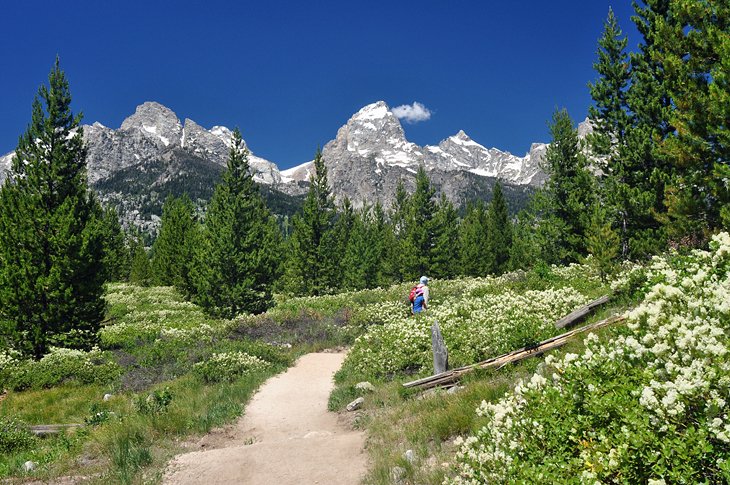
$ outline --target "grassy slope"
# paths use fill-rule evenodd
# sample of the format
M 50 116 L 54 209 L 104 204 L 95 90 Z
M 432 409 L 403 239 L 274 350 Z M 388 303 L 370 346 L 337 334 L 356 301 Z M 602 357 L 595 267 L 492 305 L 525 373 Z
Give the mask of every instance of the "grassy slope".
M 28 458 L 42 464 L 34 475 L 49 479 L 68 474 L 96 475 L 98 482 L 146 483 L 158 478 L 166 460 L 179 450 L 179 442 L 186 436 L 203 433 L 240 415 L 244 403 L 267 376 L 280 370 L 299 353 L 348 343 L 374 325 L 370 308 L 404 308 L 408 285 L 316 298 L 304 298 L 279 301 L 276 308 L 262 316 L 229 322 L 212 321 L 167 288 L 142 289 L 124 284 L 110 287 L 110 317 L 114 326 L 103 338 L 104 346 L 125 369 L 122 378 L 110 384 L 80 385 L 72 382 L 56 388 L 11 393 L 0 406 L 0 415 L 15 415 L 30 424 L 78 422 L 98 411 L 114 412 L 114 416 L 103 424 L 61 437 L 43 440 L 35 449 L 0 459 L 0 476 L 21 476 L 20 467 Z M 395 467 L 402 467 L 402 478 L 415 483 L 440 483 L 448 469 L 441 464 L 453 462 L 453 437 L 475 431 L 482 424 L 473 411 L 483 399 L 496 400 L 512 387 L 516 380 L 533 372 L 538 360 L 529 360 L 497 372 L 476 374 L 465 380 L 466 388 L 457 393 L 433 392 L 424 397 L 416 391 L 404 391 L 400 383 L 413 378 L 414 369 L 384 378 L 371 377 L 377 390 L 366 398 L 366 404 L 355 424 L 368 430 L 370 437 L 368 448 L 373 464 L 366 483 L 392 483 Z M 191 374 L 191 365 L 216 351 L 230 351 L 240 348 L 278 362 L 266 372 L 252 373 L 231 383 L 206 384 Z M 530 289 L 577 285 L 588 299 L 607 290 L 597 283 L 570 282 L 548 274 L 522 274 L 498 283 L 517 294 Z M 364 377 L 345 368 L 337 377 L 338 384 L 331 398 L 330 408 L 338 410 L 360 393 L 353 385 Z M 167 387 L 174 397 L 166 412 L 155 414 L 140 413 L 134 401 Z M 471 282 L 435 282 L 432 288 L 433 305 L 448 305 L 449 299 L 461 297 Z M 292 349 L 259 348 L 250 340 L 262 340 L 279 344 L 295 344 Z M 497 290 L 480 288 L 475 293 L 487 299 Z M 412 464 L 404 458 L 405 450 L 413 450 L 417 460 Z M 115 394 L 109 402 L 100 401 L 106 391 Z M 418 375 L 429 375 L 428 369 L 415 369 Z M 202 334 L 194 332 L 203 326 L 211 327 Z
M 340 330 L 345 321 L 339 315 L 304 311 L 295 304 L 263 316 L 227 321 L 211 320 L 169 288 L 143 288 L 123 284 L 110 286 L 108 293 L 110 325 L 102 331 L 102 347 L 105 356 L 121 366 L 121 376 L 110 382 L 81 384 L 70 375 L 55 387 L 10 391 L 0 403 L 0 417 L 15 417 L 29 425 L 42 424 L 83 423 L 99 414 L 101 423 L 57 436 L 36 440 L 32 448 L 0 455 L 0 478 L 31 476 L 49 481 L 65 475 L 92 477 L 92 482 L 149 483 L 158 479 L 167 460 L 180 449 L 180 442 L 188 437 L 204 433 L 214 427 L 230 422 L 242 414 L 245 403 L 264 380 L 287 367 L 299 355 L 309 351 L 343 344 L 346 334 Z M 240 351 L 257 356 L 271 363 L 267 369 L 246 373 L 229 381 L 207 382 L 194 374 L 193 365 L 210 357 L 214 353 Z M 166 391 L 172 396 L 170 403 L 156 410 L 142 404 Z M 22 465 L 29 460 L 39 465 L 32 474 L 23 473 Z M 102 399 L 107 392 L 114 396 L 107 401 Z

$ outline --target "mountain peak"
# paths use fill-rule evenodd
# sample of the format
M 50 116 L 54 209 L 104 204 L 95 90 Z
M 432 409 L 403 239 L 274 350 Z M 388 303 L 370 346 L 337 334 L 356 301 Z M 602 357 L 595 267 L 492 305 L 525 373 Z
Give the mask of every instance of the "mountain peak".
M 176 114 L 170 109 L 156 102 L 148 101 L 136 107 L 135 113 L 124 120 L 121 126 L 121 130 L 125 131 L 132 130 L 137 130 L 146 136 L 160 141 L 163 145 L 178 144 L 181 138 L 182 132 L 182 125 Z
M 387 104 L 383 101 L 377 101 L 377 102 L 367 105 L 360 109 L 353 117 L 353 119 L 362 120 L 362 121 L 383 119 L 388 117 L 388 115 L 393 116 Z
M 471 140 L 469 136 L 462 130 L 458 130 L 460 131 L 452 138 L 455 138 L 462 141 L 469 141 Z
M 126 129 L 128 127 L 138 125 L 140 121 L 161 120 L 173 120 L 179 123 L 179 120 L 177 116 L 172 110 L 161 104 L 153 101 L 147 101 L 137 106 L 134 114 L 124 120 L 122 124 L 122 129 Z

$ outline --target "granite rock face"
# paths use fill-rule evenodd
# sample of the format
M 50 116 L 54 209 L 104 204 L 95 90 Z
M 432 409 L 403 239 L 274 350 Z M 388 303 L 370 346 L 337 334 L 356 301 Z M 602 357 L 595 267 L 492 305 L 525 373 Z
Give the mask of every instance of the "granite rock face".
M 546 177 L 539 166 L 545 151 L 546 144 L 534 144 L 525 156 L 519 157 L 495 148 L 487 148 L 477 143 L 462 131 L 444 140 L 437 146 L 422 147 L 407 140 L 399 120 L 384 102 L 380 101 L 364 107 L 354 115 L 338 130 L 336 138 L 325 145 L 323 154 L 333 192 L 339 202 L 347 196 L 356 208 L 379 199 L 386 207 L 393 201 L 398 181 L 402 179 L 407 189 L 415 188 L 415 174 L 420 166 L 424 167 L 435 186 L 456 204 L 460 205 L 475 197 L 489 199 L 493 187 L 497 180 L 505 184 L 505 191 L 524 194 L 543 183 Z M 312 169 L 312 161 L 283 172 L 284 180 L 305 181 Z
M 89 182 L 98 194 L 102 202 L 116 207 L 125 226 L 135 226 L 147 232 L 154 233 L 159 225 L 162 205 L 168 194 L 181 195 L 185 191 L 201 209 L 212 195 L 215 186 L 227 163 L 231 141 L 232 131 L 225 127 L 217 126 L 207 130 L 190 119 L 185 120 L 184 125 L 172 110 L 156 102 L 146 102 L 136 108 L 135 113 L 124 120 L 118 130 L 97 123 L 82 126 L 84 140 L 87 147 L 87 169 Z M 275 164 L 250 153 L 249 160 L 252 176 L 260 183 L 274 186 L 281 183 L 281 177 Z M 10 167 L 13 152 L 0 158 L 0 180 L 4 179 L 4 171 Z
M 387 208 L 392 201 L 400 179 L 409 191 L 415 189 L 415 175 L 420 165 L 426 169 L 435 187 L 458 206 L 476 198 L 489 200 L 495 182 L 502 181 L 507 199 L 522 201 L 547 178 L 540 166 L 547 148 L 545 143 L 534 143 L 522 158 L 495 148 L 486 148 L 461 131 L 433 146 L 420 146 L 407 140 L 400 121 L 383 101 L 360 108 L 337 132 L 336 137 L 324 146 L 323 154 L 332 191 L 338 202 L 348 197 L 356 208 L 379 199 Z M 156 102 L 144 102 L 116 130 L 97 123 L 83 126 L 83 134 L 88 150 L 88 178 L 103 202 L 117 207 L 126 226 L 132 225 L 153 233 L 159 224 L 162 205 L 168 194 L 180 195 L 186 191 L 201 210 L 209 198 L 226 165 L 233 132 L 223 125 L 207 129 L 190 119 L 180 120 L 172 110 Z M 289 199 L 290 206 L 306 192 L 313 165 L 311 161 L 281 172 L 274 163 L 249 153 L 249 162 L 252 175 L 264 188 L 264 192 Z M 0 157 L 0 182 L 10 166 L 13 152 Z M 585 121 L 578 126 L 582 138 L 592 129 Z

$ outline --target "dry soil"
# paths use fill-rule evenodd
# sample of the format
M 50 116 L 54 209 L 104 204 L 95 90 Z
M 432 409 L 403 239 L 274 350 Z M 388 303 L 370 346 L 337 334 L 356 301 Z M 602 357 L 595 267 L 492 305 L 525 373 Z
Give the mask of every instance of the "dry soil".
M 313 353 L 302 357 L 286 372 L 267 381 L 256 394 L 246 408 L 244 416 L 234 425 L 212 432 L 194 445 L 199 450 L 176 456 L 167 467 L 163 483 L 179 485 L 186 484 L 261 484 L 271 485 L 330 484 L 353 485 L 359 483 L 366 469 L 363 432 L 353 430 L 333 413 L 327 411 L 327 400 L 333 385 L 332 377 L 344 360 L 344 353 Z

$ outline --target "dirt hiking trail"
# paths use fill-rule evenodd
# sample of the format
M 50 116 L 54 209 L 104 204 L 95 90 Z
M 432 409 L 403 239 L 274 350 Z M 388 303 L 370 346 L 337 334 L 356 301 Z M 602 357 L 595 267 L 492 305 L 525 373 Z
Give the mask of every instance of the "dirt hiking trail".
M 215 431 L 201 439 L 195 447 L 200 450 L 176 456 L 167 467 L 163 482 L 170 485 L 191 484 L 213 485 L 217 484 L 284 485 L 331 484 L 354 485 L 360 482 L 366 470 L 366 456 L 364 452 L 364 433 L 352 430 L 338 419 L 337 415 L 327 411 L 327 401 L 333 386 L 333 374 L 341 367 L 345 353 L 312 353 L 301 357 L 287 372 L 271 378 L 258 391 L 245 409 L 244 415 L 236 424 Z

